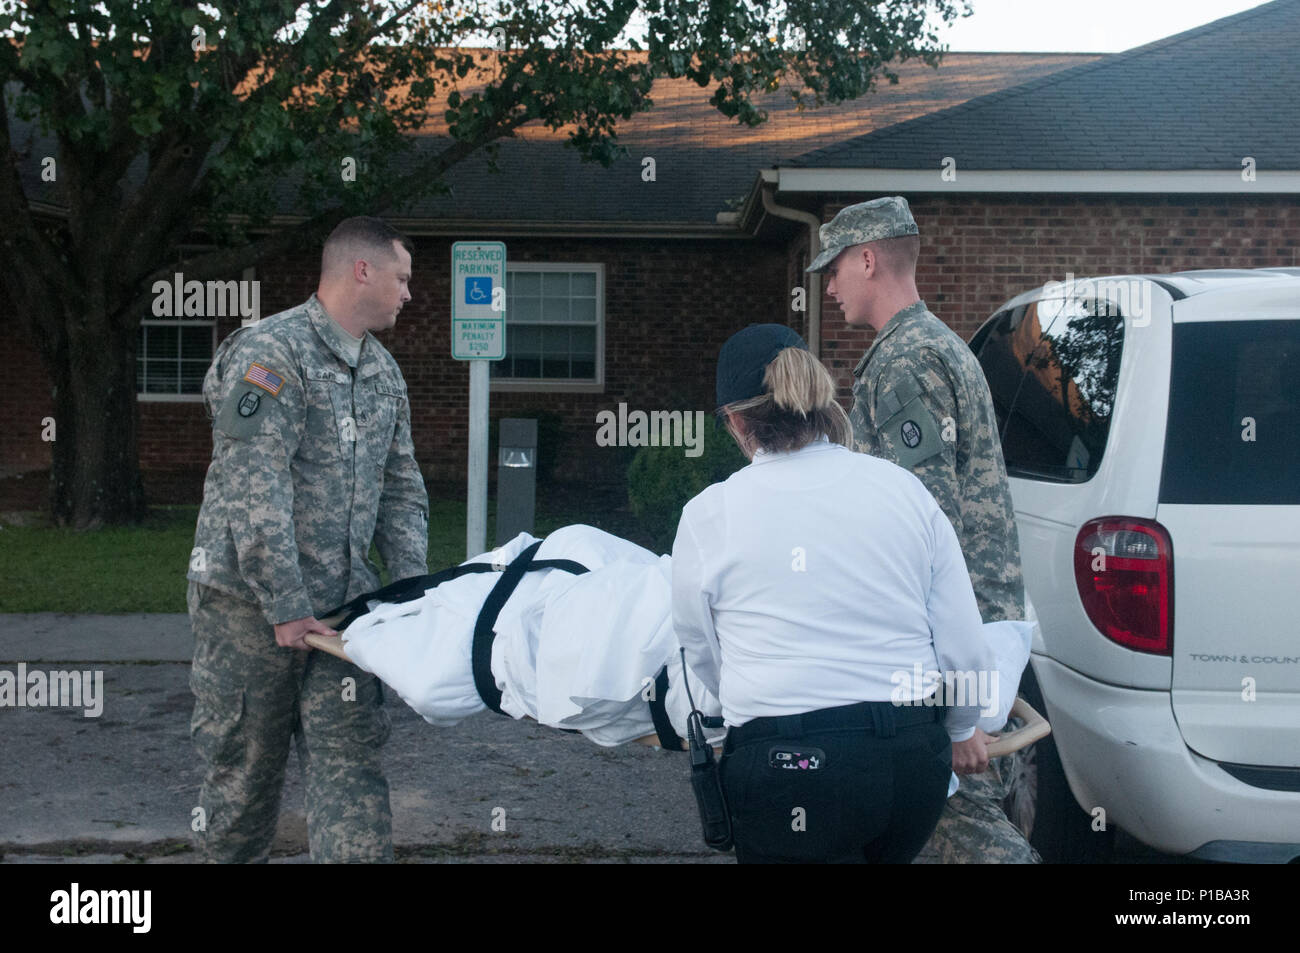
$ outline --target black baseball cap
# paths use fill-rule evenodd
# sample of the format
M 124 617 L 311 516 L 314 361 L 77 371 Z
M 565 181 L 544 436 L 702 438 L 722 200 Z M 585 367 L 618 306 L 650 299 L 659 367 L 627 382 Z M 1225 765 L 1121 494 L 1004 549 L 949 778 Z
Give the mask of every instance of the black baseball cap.
M 796 347 L 808 350 L 805 341 L 797 332 L 787 326 L 773 323 L 751 325 L 736 333 L 725 342 L 719 353 L 716 375 L 717 407 L 762 395 L 764 391 L 763 379 L 767 367 L 784 348 Z

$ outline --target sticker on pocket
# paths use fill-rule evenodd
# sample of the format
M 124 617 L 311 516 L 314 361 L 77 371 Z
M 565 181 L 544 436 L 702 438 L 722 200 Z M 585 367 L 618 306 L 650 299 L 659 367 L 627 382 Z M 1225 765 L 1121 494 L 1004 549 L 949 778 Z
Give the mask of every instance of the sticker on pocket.
M 799 748 L 772 746 L 769 751 L 769 767 L 786 770 L 817 770 L 823 768 L 826 763 L 826 757 L 823 750 L 815 747 Z

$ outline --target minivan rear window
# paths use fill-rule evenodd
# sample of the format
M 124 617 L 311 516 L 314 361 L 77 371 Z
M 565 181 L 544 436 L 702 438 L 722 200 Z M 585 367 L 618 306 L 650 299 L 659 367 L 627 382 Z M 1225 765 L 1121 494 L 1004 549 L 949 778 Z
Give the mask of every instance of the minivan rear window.
M 1041 341 L 1041 333 L 1036 318 L 1036 304 L 1031 304 L 1000 312 L 987 322 L 972 340 L 970 345 L 980 363 L 990 390 L 1000 436 L 1004 433 L 1009 416 L 1025 372 L 1026 361 Z
M 1300 505 L 1300 319 L 1179 323 L 1174 325 L 1170 401 L 1160 499 L 1161 503 Z
M 1010 476 L 1054 482 L 1086 482 L 1098 471 L 1107 441 L 1123 347 L 1124 317 L 1108 301 L 1075 297 L 1046 299 L 995 316 L 972 344 L 988 381 L 998 419 L 1005 464 Z

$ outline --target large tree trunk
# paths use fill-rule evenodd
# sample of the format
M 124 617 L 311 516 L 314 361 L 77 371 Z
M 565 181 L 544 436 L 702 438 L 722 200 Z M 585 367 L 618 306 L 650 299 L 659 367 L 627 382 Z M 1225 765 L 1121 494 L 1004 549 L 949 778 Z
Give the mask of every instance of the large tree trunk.
M 51 480 L 51 510 L 56 523 L 83 528 L 139 522 L 147 512 L 138 462 L 138 412 L 135 377 L 136 329 L 127 330 L 84 298 L 79 311 L 50 317 L 63 321 L 67 330 L 66 347 L 56 351 L 46 363 L 53 382 L 56 429 Z

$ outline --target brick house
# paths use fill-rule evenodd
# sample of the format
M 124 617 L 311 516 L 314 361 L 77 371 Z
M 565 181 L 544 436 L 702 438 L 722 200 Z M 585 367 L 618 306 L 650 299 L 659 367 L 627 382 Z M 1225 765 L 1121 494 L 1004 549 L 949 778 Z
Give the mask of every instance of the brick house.
M 923 238 L 917 288 L 933 311 L 967 339 L 999 304 L 1014 294 L 1068 275 L 1163 272 L 1207 268 L 1300 266 L 1300 57 L 1300 1 L 1278 0 L 1150 44 L 1067 69 L 788 159 L 759 174 L 737 217 L 738 226 L 756 236 L 785 235 L 790 262 L 808 261 L 817 223 L 827 221 L 843 206 L 889 193 L 906 195 Z M 808 280 L 812 307 L 800 329 L 836 375 L 848 400 L 852 370 L 874 333 L 846 327 L 831 300 L 820 300 L 820 282 Z M 777 224 L 772 203 L 794 219 Z
M 452 171 L 453 192 L 391 221 L 416 239 L 414 298 L 384 341 L 401 365 L 411 393 L 415 446 L 428 480 L 463 481 L 467 435 L 468 369 L 450 358 L 448 264 L 453 240 L 504 240 L 509 253 L 509 358 L 493 369 L 491 416 L 539 416 L 559 480 L 621 481 L 629 453 L 595 444 L 596 414 L 623 404 L 644 410 L 711 410 L 714 359 L 723 339 L 749 322 L 780 321 L 796 326 L 837 376 L 847 401 L 850 370 L 870 341 L 870 332 L 847 328 L 816 279 L 802 274 L 819 225 L 845 205 L 884 194 L 907 195 L 923 236 L 918 288 L 932 310 L 967 338 L 1004 298 L 1067 274 L 1300 265 L 1300 64 L 1300 0 L 1277 1 L 1119 55 L 950 54 L 938 70 L 911 63 L 899 68 L 900 82 L 855 103 L 799 114 L 772 96 L 770 122 L 752 131 L 728 123 L 689 82 L 656 84 L 656 109 L 631 121 L 621 135 L 631 154 L 608 170 L 580 163 L 556 133 L 530 129 L 501 147 L 499 176 L 470 161 Z M 166 330 L 149 322 L 142 333 L 140 456 L 151 492 L 177 472 L 194 500 L 211 445 L 202 405 L 184 391 L 203 372 L 203 351 L 239 323 L 233 318 Z M 6 367 L 23 369 L 0 384 L 6 420 L 29 420 L 49 389 L 30 346 L 11 334 L 1 344 Z M 317 252 L 258 267 L 263 316 L 302 301 L 316 285 Z M 24 427 L 0 454 L 0 473 L 44 468 L 50 459 L 36 429 Z M 654 158 L 654 182 L 641 177 L 645 157 Z M 791 308 L 798 288 L 806 290 L 806 311 Z
M 787 235 L 749 232 L 717 217 L 743 198 L 756 168 L 976 96 L 1097 58 L 1094 54 L 950 54 L 936 71 L 916 61 L 897 67 L 900 80 L 859 101 L 799 113 L 778 93 L 763 98 L 772 119 L 756 130 L 735 125 L 707 103 L 708 93 L 686 80 L 658 82 L 652 92 L 657 106 L 619 129 L 630 154 L 609 169 L 580 161 L 559 132 L 528 127 L 501 145 L 496 175 L 476 156 L 451 170 L 451 194 L 423 201 L 404 215 L 387 218 L 415 240 L 413 298 L 383 342 L 401 364 L 412 402 L 414 441 L 426 479 L 436 483 L 465 480 L 469 371 L 450 356 L 450 246 L 457 240 L 503 240 L 509 252 L 510 334 L 507 360 L 493 367 L 491 416 L 539 416 L 557 479 L 621 482 L 630 451 L 596 445 L 596 414 L 603 409 L 711 410 L 713 359 L 728 334 L 752 321 L 784 321 L 790 315 Z M 197 392 L 215 344 L 239 324 L 239 317 L 161 319 L 145 316 L 138 357 L 141 466 L 151 500 L 197 500 L 211 450 L 210 427 Z M 0 412 L 17 424 L 0 451 L 0 477 L 49 467 L 49 446 L 40 440 L 40 419 L 50 412 L 49 387 L 38 356 L 20 331 L 0 339 L 0 358 L 11 371 L 0 385 Z M 260 280 L 260 315 L 267 316 L 303 301 L 316 287 L 320 250 L 306 248 L 302 254 L 262 264 L 245 275 Z M 58 200 L 37 175 L 40 136 L 14 119 L 14 143 L 32 139 L 24 180 L 35 207 L 57 216 Z M 439 148 L 439 128 L 433 127 L 420 147 Z M 643 180 L 643 157 L 655 160 L 654 181 Z

